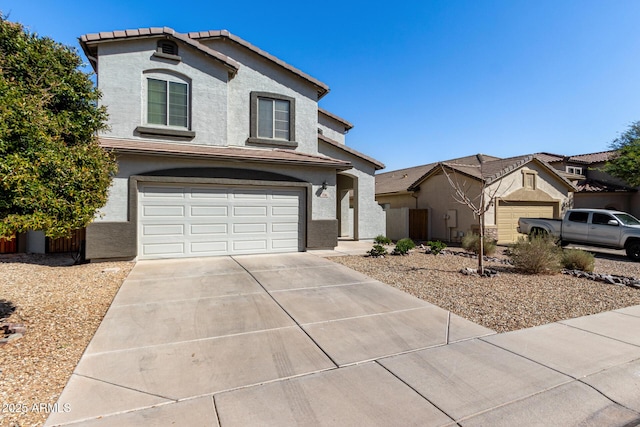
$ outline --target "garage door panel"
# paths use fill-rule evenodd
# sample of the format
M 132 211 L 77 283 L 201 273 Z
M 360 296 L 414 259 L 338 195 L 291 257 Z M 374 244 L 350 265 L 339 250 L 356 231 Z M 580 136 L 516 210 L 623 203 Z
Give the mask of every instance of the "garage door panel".
M 271 214 L 274 216 L 286 216 L 290 217 L 292 216 L 296 216 L 298 212 L 298 206 L 274 206 L 271 210 Z
M 228 190 L 220 188 L 216 189 L 196 188 L 191 188 L 189 194 L 192 199 L 206 199 L 211 200 L 209 199 L 222 200 L 227 200 L 229 197 Z
M 258 200 L 262 201 L 267 200 L 268 194 L 266 190 L 246 190 L 242 191 L 233 191 L 233 198 L 236 200 Z
M 164 235 L 169 236 L 184 236 L 184 225 L 180 224 L 148 224 L 143 226 L 143 231 L 144 235 L 149 236 L 160 236 Z
M 303 249 L 304 217 L 304 189 L 263 188 L 257 189 L 226 186 L 188 185 L 155 184 L 150 186 L 141 184 L 139 188 L 139 256 L 149 258 L 159 258 L 299 251 Z
M 275 238 L 271 240 L 272 244 L 272 249 L 277 249 L 288 248 L 292 246 L 297 244 L 297 239 L 279 239 Z
M 253 239 L 251 240 L 234 240 L 232 243 L 234 251 L 238 252 L 242 252 L 253 251 L 251 252 L 260 251 L 266 251 L 268 247 L 267 240 L 265 239 Z
M 190 226 L 190 231 L 191 235 L 226 235 L 228 231 L 228 226 L 226 223 L 224 224 L 208 223 L 210 224 L 194 224 Z
M 234 223 L 232 229 L 234 234 L 262 234 L 267 233 L 267 228 L 268 228 L 266 223 Z
M 233 215 L 236 217 L 265 217 L 267 214 L 267 208 L 264 206 L 235 206 L 233 209 Z
M 214 253 L 221 254 L 225 254 L 228 250 L 228 241 L 206 241 L 204 242 L 192 242 L 190 245 L 191 253 L 196 254 Z
M 143 254 L 146 256 L 157 256 L 161 255 L 180 256 L 184 251 L 184 243 L 173 243 L 161 242 L 163 243 L 151 244 L 143 244 Z
M 272 223 L 271 226 L 271 231 L 274 233 L 278 233 L 297 232 L 298 228 L 298 224 L 295 222 L 284 222 L 280 223 Z
M 170 187 L 162 186 L 145 186 L 145 190 L 141 197 L 146 199 L 163 198 L 184 199 L 185 195 L 185 187 L 181 186 Z
M 154 205 L 146 205 L 143 210 L 143 216 L 148 217 L 184 217 L 185 209 L 184 211 L 184 206 L 155 205 Z
M 224 206 L 210 206 L 197 205 L 191 206 L 190 213 L 191 217 L 221 217 L 226 218 L 228 215 L 228 207 Z

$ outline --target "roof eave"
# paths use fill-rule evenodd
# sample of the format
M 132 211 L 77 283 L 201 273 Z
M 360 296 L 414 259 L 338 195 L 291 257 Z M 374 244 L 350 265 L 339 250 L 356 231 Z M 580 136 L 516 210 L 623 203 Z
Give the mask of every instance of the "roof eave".
M 187 37 L 195 40 L 204 39 L 222 39 L 229 40 L 247 49 L 280 66 L 315 86 L 318 94 L 318 100 L 328 94 L 330 90 L 327 85 L 287 63 L 226 30 L 218 30 L 214 31 L 203 31 L 187 33 Z

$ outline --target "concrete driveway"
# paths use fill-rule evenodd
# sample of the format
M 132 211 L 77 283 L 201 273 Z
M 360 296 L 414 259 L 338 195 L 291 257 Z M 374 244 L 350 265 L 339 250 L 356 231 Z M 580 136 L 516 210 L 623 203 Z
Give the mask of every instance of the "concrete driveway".
M 578 425 L 633 425 L 640 417 L 640 307 L 500 335 L 354 271 L 310 253 L 284 254 L 138 262 L 125 282 L 58 401 L 58 411 L 50 415 L 46 425 L 120 426 L 163 425 L 197 426 L 298 425 Z

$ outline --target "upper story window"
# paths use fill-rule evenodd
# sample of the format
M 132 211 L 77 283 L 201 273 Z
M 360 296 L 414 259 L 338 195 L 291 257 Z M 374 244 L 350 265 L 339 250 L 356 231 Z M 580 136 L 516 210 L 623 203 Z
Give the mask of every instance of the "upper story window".
M 182 138 L 192 138 L 196 135 L 191 130 L 191 91 L 189 79 L 173 72 L 161 70 L 146 71 L 143 76 L 144 93 L 143 98 L 143 110 L 144 114 L 143 125 L 136 128 L 137 132 L 143 135 L 158 135 Z
M 186 128 L 188 127 L 188 86 L 186 83 L 148 78 L 147 81 L 148 94 L 147 103 L 147 121 L 149 124 L 170 126 L 176 126 Z
M 296 147 L 297 143 L 295 140 L 295 98 L 277 94 L 262 92 L 251 92 L 251 110 L 250 137 L 248 142 L 253 144 L 292 147 Z
M 290 102 L 286 100 L 280 100 L 258 97 L 258 138 L 264 138 L 289 140 L 290 112 Z
M 566 168 L 566 172 L 575 174 L 582 175 L 583 173 L 583 168 L 581 167 L 571 166 L 567 166 Z

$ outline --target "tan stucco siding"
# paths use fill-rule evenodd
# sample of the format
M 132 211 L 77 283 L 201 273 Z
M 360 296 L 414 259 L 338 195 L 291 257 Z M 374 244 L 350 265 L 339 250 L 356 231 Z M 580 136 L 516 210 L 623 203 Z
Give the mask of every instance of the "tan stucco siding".
M 381 205 L 388 204 L 390 208 L 409 208 L 413 209 L 416 208 L 416 199 L 410 194 L 403 194 L 399 195 L 376 195 L 375 198 L 377 203 Z
M 418 207 L 422 209 L 430 209 L 431 234 L 430 238 L 433 240 L 442 240 L 446 241 L 455 240 L 459 232 L 468 233 L 478 222 L 471 209 L 464 205 L 457 202 L 453 197 L 454 193 L 453 189 L 444 174 L 439 174 L 431 177 L 420 185 L 420 191 L 418 194 Z M 479 182 L 470 178 L 457 174 L 458 175 L 451 174 L 452 179 L 467 188 L 467 193 L 473 198 L 480 194 L 481 187 Z M 456 223 L 453 225 L 451 220 L 446 220 L 444 215 L 447 215 L 449 210 L 455 210 L 456 214 Z

